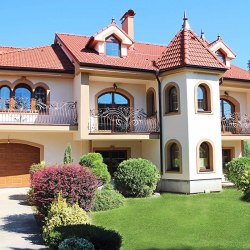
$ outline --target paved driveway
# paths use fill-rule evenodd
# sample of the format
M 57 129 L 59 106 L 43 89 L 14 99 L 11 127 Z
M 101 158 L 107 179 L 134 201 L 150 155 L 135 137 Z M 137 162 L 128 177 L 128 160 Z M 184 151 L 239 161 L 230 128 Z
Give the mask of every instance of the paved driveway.
M 46 249 L 43 244 L 43 242 L 37 225 L 31 207 L 26 204 L 26 198 L 27 188 L 7 188 L 3 189 L 0 189 L 0 250 L 21 250 Z

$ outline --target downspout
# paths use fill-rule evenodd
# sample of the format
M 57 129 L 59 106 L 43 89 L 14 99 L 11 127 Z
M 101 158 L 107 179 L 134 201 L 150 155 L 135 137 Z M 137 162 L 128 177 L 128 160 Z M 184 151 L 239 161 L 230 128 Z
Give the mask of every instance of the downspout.
M 162 122 L 162 99 L 161 86 L 161 82 L 159 78 L 159 72 L 158 68 L 155 72 L 155 74 L 158 84 L 158 93 L 159 109 L 159 118 L 160 134 L 160 172 L 162 176 L 163 174 L 163 138 L 162 133 L 163 129 Z

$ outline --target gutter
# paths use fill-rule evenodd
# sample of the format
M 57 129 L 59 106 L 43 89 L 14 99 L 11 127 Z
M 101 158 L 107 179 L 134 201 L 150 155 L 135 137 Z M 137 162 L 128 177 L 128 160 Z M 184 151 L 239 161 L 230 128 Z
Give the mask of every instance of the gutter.
M 163 174 L 163 137 L 162 133 L 163 129 L 162 118 L 163 117 L 162 112 L 162 99 L 161 86 L 161 82 L 159 78 L 159 72 L 158 68 L 155 72 L 156 79 L 158 83 L 158 93 L 159 109 L 159 117 L 160 133 L 160 172 L 162 176 Z

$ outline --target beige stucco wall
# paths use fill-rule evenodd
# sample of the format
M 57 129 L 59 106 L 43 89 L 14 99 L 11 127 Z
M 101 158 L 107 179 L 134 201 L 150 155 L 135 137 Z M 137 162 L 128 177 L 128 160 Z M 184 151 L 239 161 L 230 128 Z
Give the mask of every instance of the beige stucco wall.
M 27 141 L 31 143 L 36 143 L 44 146 L 44 159 L 47 164 L 60 164 L 63 162 L 64 152 L 68 144 L 71 144 L 72 148 L 73 155 L 74 161 L 78 162 L 79 159 L 82 153 L 86 152 L 86 143 L 79 141 L 73 141 L 73 133 L 46 133 L 41 132 L 37 133 L 24 133 L 26 132 L 18 133 L 13 132 L 9 133 L 4 133 L 0 132 L 0 140 L 8 140 L 9 138 L 10 143 L 16 140 L 20 140 Z
M 142 150 L 141 148 L 142 153 L 141 157 L 148 160 L 152 161 L 157 167 L 159 170 L 160 172 L 160 141 L 158 140 L 143 140 L 141 144 L 142 148 Z
M 166 143 L 170 140 L 175 140 L 179 141 L 182 147 L 182 173 L 164 173 L 163 179 L 190 180 L 213 179 L 222 177 L 221 135 L 220 118 L 219 87 L 218 76 L 210 74 L 205 74 L 197 72 L 184 72 L 182 73 L 165 76 L 162 80 L 162 92 L 167 84 L 174 82 L 180 87 L 180 114 L 176 115 L 168 115 L 163 117 L 163 147 L 165 148 Z M 198 153 L 197 150 L 197 145 L 203 141 L 209 141 L 213 146 L 213 163 L 214 172 L 198 173 L 197 162 Z M 209 86 L 211 94 L 212 112 L 200 114 L 196 112 L 196 97 L 197 85 L 200 83 L 205 83 Z M 164 158 L 164 163 L 166 162 Z
M 225 141 L 222 141 L 222 148 L 233 148 L 234 154 L 234 158 L 242 157 L 243 156 L 242 151 L 242 142 L 239 140 L 235 141 L 237 140 L 228 141 L 229 140 Z
M 139 108 L 139 109 L 143 108 L 145 112 L 146 110 L 146 86 L 141 84 L 126 84 L 126 80 L 124 78 L 124 82 L 120 83 L 117 83 L 117 91 L 119 94 L 119 89 L 127 91 L 131 95 L 133 96 L 134 100 L 134 108 Z M 97 108 L 96 105 L 96 94 L 104 89 L 113 88 L 113 83 L 99 82 L 90 82 L 90 109 L 94 109 Z
M 73 97 L 73 79 L 64 78 L 60 77 L 54 78 L 56 77 L 34 76 L 26 77 L 26 79 L 34 84 L 40 83 L 44 83 L 49 87 L 50 91 L 50 101 L 75 101 Z M 0 77 L 0 81 L 8 81 L 12 84 L 17 80 L 18 80 L 22 77 L 18 76 L 7 76 L 1 75 Z

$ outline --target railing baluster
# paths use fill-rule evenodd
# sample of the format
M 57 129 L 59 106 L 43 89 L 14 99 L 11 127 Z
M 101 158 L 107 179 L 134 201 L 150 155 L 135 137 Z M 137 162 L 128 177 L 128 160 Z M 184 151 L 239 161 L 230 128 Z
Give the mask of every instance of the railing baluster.
M 68 125 L 77 125 L 77 117 L 76 102 L 52 102 L 45 104 L 39 101 L 34 102 L 34 99 L 31 106 L 31 99 L 27 98 L 18 97 L 13 99 L 14 105 L 10 106 L 11 100 L 9 99 L 0 99 L 0 124 L 46 124 L 51 125 L 49 124 Z
M 117 108 L 107 108 L 95 110 L 90 110 L 90 122 L 91 120 L 90 132 L 99 132 L 105 131 L 125 133 L 142 133 L 159 132 L 159 125 L 156 113 L 154 116 L 148 117 L 146 113 L 144 113 L 143 109 L 134 109 L 127 107 L 121 106 Z

